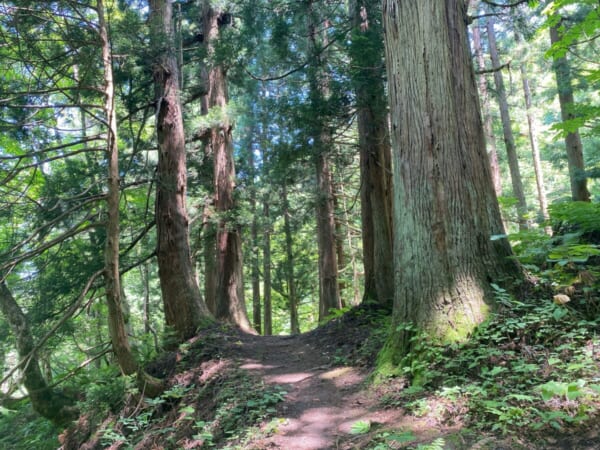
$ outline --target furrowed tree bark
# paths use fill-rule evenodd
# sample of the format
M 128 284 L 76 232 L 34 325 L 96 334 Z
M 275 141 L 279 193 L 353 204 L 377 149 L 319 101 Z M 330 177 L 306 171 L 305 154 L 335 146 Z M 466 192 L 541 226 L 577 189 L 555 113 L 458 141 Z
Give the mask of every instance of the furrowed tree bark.
M 323 320 L 330 314 L 330 310 L 341 309 L 342 305 L 340 297 L 338 281 L 338 266 L 336 250 L 335 221 L 333 183 L 329 159 L 332 143 L 332 135 L 324 112 L 329 94 L 329 82 L 328 75 L 325 70 L 325 57 L 322 51 L 326 41 L 326 30 L 319 32 L 323 25 L 313 1 L 309 0 L 307 4 L 309 46 L 313 62 L 308 72 L 311 105 L 316 116 L 311 119 L 311 136 L 315 162 L 317 190 L 316 213 L 319 271 L 319 321 Z
M 217 124 L 211 123 L 206 142 L 211 148 L 214 160 L 214 180 L 215 210 L 218 215 L 216 242 L 217 251 L 216 258 L 217 277 L 216 290 L 216 319 L 231 323 L 248 332 L 255 332 L 248 319 L 244 297 L 242 244 L 240 227 L 233 215 L 237 206 L 234 198 L 235 180 L 235 173 L 232 132 L 233 124 L 228 116 L 227 108 L 228 100 L 226 70 L 223 65 L 217 64 L 211 67 L 207 75 L 207 94 L 204 98 L 203 110 L 217 118 Z M 216 9 L 209 0 L 202 3 L 202 20 L 204 40 L 208 57 L 214 55 L 214 41 L 219 38 L 220 27 L 227 25 L 222 19 L 229 12 Z
M 179 92 L 179 73 L 174 46 L 172 6 L 170 0 L 149 0 L 150 20 L 152 29 L 153 47 L 157 52 L 153 68 L 156 96 L 156 127 L 159 155 L 157 174 L 156 213 L 157 235 L 157 257 L 166 324 L 174 329 L 180 339 L 184 340 L 195 335 L 197 328 L 207 321 L 211 320 L 211 315 L 201 296 L 191 258 L 186 201 L 187 181 L 185 140 Z
M 510 172 L 513 191 L 513 195 L 517 200 L 517 210 L 519 229 L 527 229 L 527 218 L 526 220 L 527 207 L 517 153 L 512 129 L 507 97 L 502 74 L 500 70 L 494 70 L 494 77 L 497 95 L 501 116 L 504 139 Z M 497 49 L 494 27 L 494 18 L 491 16 L 487 18 L 487 29 L 490 55 L 493 68 L 501 67 Z
M 49 387 L 41 371 L 37 355 L 34 351 L 35 347 L 34 342 L 27 319 L 25 315 L 15 300 L 6 284 L 3 280 L 0 284 L 0 310 L 8 324 L 15 339 L 17 353 L 20 361 L 24 361 L 21 367 L 23 384 L 28 393 L 34 411 L 60 426 L 66 426 L 77 417 L 78 413 L 75 407 L 75 401 L 60 394 Z
M 485 319 L 493 301 L 492 282 L 507 286 L 511 279 L 522 276 L 506 239 L 491 240 L 491 236 L 504 233 L 490 173 L 476 86 L 466 32 L 466 15 L 464 0 L 421 0 L 417 2 L 398 0 L 384 0 L 383 11 L 391 118 L 394 194 L 394 222 L 395 292 L 392 333 L 380 357 L 380 364 L 398 364 L 410 349 L 415 327 L 427 331 L 437 342 L 462 341 Z
M 351 55 L 354 68 L 353 79 L 357 102 L 357 118 L 359 138 L 361 181 L 361 207 L 364 273 L 364 300 L 373 299 L 382 304 L 391 305 L 393 301 L 393 251 L 391 150 L 388 121 L 388 111 L 384 80 L 385 76 L 383 33 L 379 10 L 375 8 L 379 0 L 355 0 L 349 5 L 354 28 Z
M 568 133 L 565 137 L 565 141 L 569 173 L 572 200 L 590 202 L 590 193 L 587 187 L 587 179 L 585 175 L 585 166 L 583 154 L 583 148 L 579 131 L 576 131 Z M 575 104 L 572 83 L 570 66 L 566 57 L 555 57 L 553 66 L 556 77 L 562 121 L 573 120 L 576 116 L 573 110 Z M 553 45 L 559 43 L 561 39 L 561 23 L 550 27 L 550 38 Z

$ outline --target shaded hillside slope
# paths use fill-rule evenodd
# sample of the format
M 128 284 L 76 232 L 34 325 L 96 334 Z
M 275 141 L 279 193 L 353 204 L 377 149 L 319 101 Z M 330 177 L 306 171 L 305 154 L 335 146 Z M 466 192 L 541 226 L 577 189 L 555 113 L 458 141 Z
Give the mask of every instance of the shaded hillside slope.
M 165 354 L 147 368 L 151 373 L 169 379 L 168 390 L 158 400 L 142 399 L 133 391 L 123 406 L 106 417 L 82 416 L 76 426 L 61 436 L 64 450 L 105 448 L 118 449 L 183 449 L 206 448 L 237 449 L 280 449 L 291 450 L 368 448 L 381 450 L 394 448 L 509 449 L 589 449 L 600 448 L 595 416 L 571 425 L 562 420 L 560 432 L 548 425 L 535 432 L 523 434 L 491 432 L 494 422 L 473 423 L 480 419 L 460 395 L 442 395 L 433 382 L 429 389 L 410 389 L 405 377 L 387 379 L 375 386 L 365 382 L 372 371 L 375 357 L 385 338 L 389 323 L 387 311 L 373 311 L 361 306 L 311 332 L 295 336 L 259 337 L 216 325 L 181 346 L 177 352 Z

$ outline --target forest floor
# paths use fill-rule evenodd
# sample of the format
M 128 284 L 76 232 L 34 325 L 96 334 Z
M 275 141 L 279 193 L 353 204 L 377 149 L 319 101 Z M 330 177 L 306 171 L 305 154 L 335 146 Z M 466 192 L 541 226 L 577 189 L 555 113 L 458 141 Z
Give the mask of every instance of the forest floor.
M 386 333 L 378 320 L 358 309 L 308 333 L 292 336 L 259 336 L 244 334 L 227 327 L 213 327 L 180 347 L 178 351 L 166 354 L 147 368 L 154 375 L 168 378 L 170 387 L 160 399 L 141 401 L 135 395 L 118 411 L 94 425 L 88 416 L 82 416 L 78 426 L 62 437 L 64 450 L 104 448 L 117 449 L 192 449 L 196 448 L 305 450 L 318 449 L 417 449 L 421 450 L 450 449 L 599 449 L 598 421 L 568 431 L 546 430 L 529 435 L 518 433 L 498 434 L 468 429 L 460 404 L 443 406 L 454 413 L 449 415 L 417 414 L 397 402 L 384 401 L 390 394 L 405 389 L 406 381 L 400 378 L 375 385 L 369 382 L 377 352 Z

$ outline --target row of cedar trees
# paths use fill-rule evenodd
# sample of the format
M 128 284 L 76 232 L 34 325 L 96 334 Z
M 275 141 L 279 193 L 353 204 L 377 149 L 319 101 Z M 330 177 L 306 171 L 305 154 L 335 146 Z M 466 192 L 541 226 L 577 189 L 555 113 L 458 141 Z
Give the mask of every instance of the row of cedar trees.
M 370 51 L 351 52 L 356 103 L 360 156 L 362 223 L 365 279 L 364 296 L 383 305 L 393 304 L 393 330 L 385 352 L 393 365 L 409 350 L 413 330 L 399 324 L 414 323 L 441 339 L 465 337 L 485 316 L 492 303 L 491 281 L 508 286 L 523 277 L 506 239 L 490 240 L 490 236 L 504 233 L 488 158 L 466 26 L 467 10 L 464 0 L 383 1 L 382 22 L 370 12 L 378 10 L 376 0 L 350 1 L 354 32 L 368 39 Z M 219 121 L 199 134 L 213 160 L 214 209 L 219 215 L 214 241 L 204 244 L 214 251 L 214 279 L 207 273 L 203 296 L 198 285 L 190 255 L 186 206 L 186 160 L 178 62 L 174 38 L 172 2 L 165 0 L 148 0 L 154 48 L 159 50 L 153 65 L 158 153 L 155 215 L 157 234 L 157 257 L 166 324 L 174 329 L 181 341 L 192 337 L 199 327 L 216 319 L 252 332 L 243 296 L 240 230 L 226 221 L 227 213 L 235 208 L 232 121 L 225 112 L 228 100 L 226 70 L 218 64 L 205 69 L 201 113 L 221 109 Z M 123 318 L 119 266 L 119 160 L 111 48 L 103 0 L 96 0 L 97 28 L 102 48 L 104 109 L 107 138 L 107 233 L 104 270 L 96 275 L 104 277 L 112 347 L 123 373 L 135 375 L 148 396 L 162 391 L 161 382 L 144 373 L 129 346 Z M 320 297 L 319 318 L 341 307 L 336 261 L 334 204 L 330 154 L 332 131 L 319 120 L 313 120 L 310 132 L 314 147 L 314 168 L 320 196 L 316 208 Z M 62 425 L 77 414 L 71 404 L 46 384 L 34 356 L 34 346 L 23 315 L 3 280 L 0 305 L 16 336 L 19 353 L 25 363 L 24 382 L 36 410 Z M 326 23 L 315 0 L 306 0 L 305 7 L 311 64 L 308 69 L 309 101 L 316 112 L 329 95 L 330 85 L 325 49 L 328 45 Z M 203 43 L 209 56 L 230 13 L 204 0 L 201 19 Z M 570 173 L 582 170 L 581 160 L 569 153 Z M 587 189 L 574 186 L 573 199 L 589 200 Z M 568 76 L 560 60 L 556 63 L 558 79 Z M 292 331 L 298 331 L 297 318 L 292 304 Z M 561 105 L 573 98 L 561 92 Z M 493 37 L 493 23 L 489 22 L 488 37 Z M 510 165 L 514 183 L 520 178 Z M 384 81 L 387 69 L 387 95 Z

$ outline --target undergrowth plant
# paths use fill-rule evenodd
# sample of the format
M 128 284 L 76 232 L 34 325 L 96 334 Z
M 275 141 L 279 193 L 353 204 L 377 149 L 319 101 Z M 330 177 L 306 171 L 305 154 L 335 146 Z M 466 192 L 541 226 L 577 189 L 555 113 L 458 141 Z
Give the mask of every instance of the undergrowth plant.
M 424 333 L 415 333 L 414 355 L 408 355 L 404 373 L 413 380 L 411 388 L 382 397 L 382 404 L 393 406 L 403 405 L 414 415 L 420 417 L 426 416 L 442 423 L 462 422 L 471 428 L 504 433 L 526 430 L 533 431 L 548 427 L 559 429 L 588 420 L 600 411 L 599 357 L 600 353 L 600 319 L 589 320 L 576 311 L 560 314 L 567 307 L 553 303 L 551 298 L 531 300 L 527 303 L 511 299 L 506 292 L 499 291 L 498 295 L 502 296 L 503 308 L 477 329 L 468 342 L 444 346 L 437 345 Z
M 132 448 L 139 444 L 144 437 L 151 436 L 164 440 L 176 442 L 182 439 L 190 439 L 200 448 L 243 448 L 243 443 L 262 433 L 266 434 L 275 432 L 280 422 L 274 418 L 276 411 L 275 406 L 284 399 L 286 393 L 280 386 L 268 386 L 240 369 L 225 371 L 197 388 L 193 385 L 174 385 L 157 398 L 146 398 L 132 406 L 123 408 L 121 415 L 106 427 L 102 433 L 102 444 L 108 446 L 119 443 L 120 448 Z
M 30 404 L 25 399 L 10 408 L 0 407 L 0 448 L 4 449 L 21 450 L 28 450 L 32 449 L 41 450 L 55 450 L 59 445 L 57 437 L 61 430 L 55 426 L 48 420 L 41 417 L 33 411 Z

